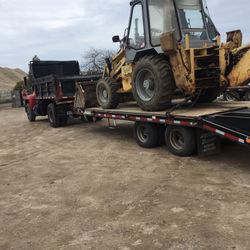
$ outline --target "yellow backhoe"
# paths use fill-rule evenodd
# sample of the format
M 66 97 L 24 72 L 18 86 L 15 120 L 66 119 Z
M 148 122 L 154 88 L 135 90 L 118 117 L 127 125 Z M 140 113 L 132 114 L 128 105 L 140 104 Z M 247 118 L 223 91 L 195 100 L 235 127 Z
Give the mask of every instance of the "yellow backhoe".
M 228 87 L 234 87 L 246 85 L 250 82 L 250 44 L 242 47 L 242 34 L 240 30 L 228 32 L 226 42 L 222 43 L 218 32 L 210 17 L 206 2 L 202 0 L 134 0 L 130 3 L 131 11 L 129 25 L 122 40 L 117 36 L 113 36 L 113 42 L 121 42 L 120 50 L 111 60 L 107 60 L 107 64 L 103 73 L 103 78 L 98 82 L 96 91 L 99 104 L 104 108 L 110 109 L 115 108 L 124 99 L 123 95 L 133 95 L 134 99 L 143 110 L 151 111 L 162 110 L 173 105 L 173 100 L 180 98 L 195 102 L 212 102 Z

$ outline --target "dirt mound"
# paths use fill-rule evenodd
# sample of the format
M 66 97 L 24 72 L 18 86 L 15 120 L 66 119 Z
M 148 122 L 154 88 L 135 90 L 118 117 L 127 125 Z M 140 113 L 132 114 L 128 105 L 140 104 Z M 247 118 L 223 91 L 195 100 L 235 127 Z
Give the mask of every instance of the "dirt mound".
M 17 81 L 23 80 L 23 77 L 27 75 L 25 72 L 20 69 L 16 69 L 4 68 L 0 67 L 0 90 L 12 90 L 15 85 Z

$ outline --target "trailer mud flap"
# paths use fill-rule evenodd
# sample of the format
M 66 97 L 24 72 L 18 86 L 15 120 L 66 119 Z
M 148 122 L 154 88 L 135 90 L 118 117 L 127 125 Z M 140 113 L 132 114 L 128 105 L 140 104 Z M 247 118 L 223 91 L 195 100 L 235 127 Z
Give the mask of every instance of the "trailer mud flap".
M 198 151 L 198 155 L 201 157 L 215 155 L 220 153 L 221 151 L 221 138 L 209 132 L 205 131 L 201 129 L 197 129 L 196 131 L 197 145 Z

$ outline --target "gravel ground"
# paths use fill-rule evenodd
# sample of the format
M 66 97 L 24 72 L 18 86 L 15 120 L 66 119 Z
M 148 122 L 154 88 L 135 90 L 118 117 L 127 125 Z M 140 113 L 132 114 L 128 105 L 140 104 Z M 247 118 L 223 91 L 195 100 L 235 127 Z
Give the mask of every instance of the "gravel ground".
M 197 157 L 187 158 L 179 158 L 172 155 L 163 147 L 149 150 L 138 147 L 133 140 L 133 124 L 119 121 L 117 129 L 108 129 L 106 121 L 91 124 L 74 121 L 67 127 L 58 129 L 50 128 L 46 119 L 40 119 L 34 123 L 29 123 L 22 109 L 12 109 L 3 104 L 0 109 L 0 250 L 7 250 L 96 250 L 146 250 L 161 249 L 184 250 L 219 249 L 246 250 L 250 249 L 250 152 L 243 147 L 226 142 L 220 155 L 201 159 Z

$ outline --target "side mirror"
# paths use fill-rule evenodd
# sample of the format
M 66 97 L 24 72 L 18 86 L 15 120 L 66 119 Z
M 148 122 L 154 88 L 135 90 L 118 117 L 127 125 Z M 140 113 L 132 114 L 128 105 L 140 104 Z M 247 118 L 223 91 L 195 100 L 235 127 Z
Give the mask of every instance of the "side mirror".
M 120 38 L 117 34 L 116 36 L 113 36 L 112 41 L 115 43 L 120 42 Z

